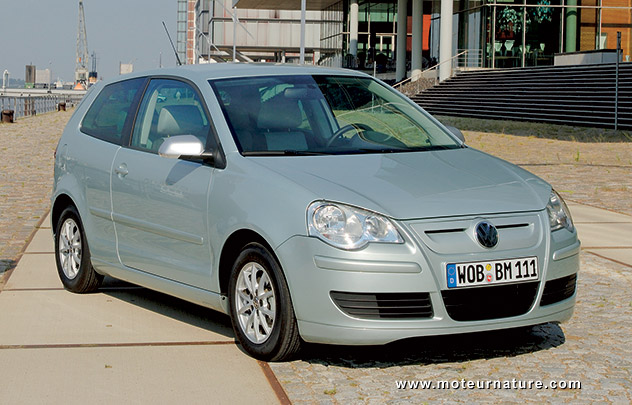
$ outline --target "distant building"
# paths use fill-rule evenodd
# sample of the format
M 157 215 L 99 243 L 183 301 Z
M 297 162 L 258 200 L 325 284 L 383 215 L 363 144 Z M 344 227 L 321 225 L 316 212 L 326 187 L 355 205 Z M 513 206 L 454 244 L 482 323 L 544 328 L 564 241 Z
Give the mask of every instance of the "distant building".
M 194 42 L 196 59 L 203 62 L 213 58 L 232 59 L 232 48 L 234 40 L 241 60 L 288 62 L 298 62 L 300 49 L 300 28 L 301 14 L 300 10 L 236 9 L 236 15 L 239 20 L 236 26 L 233 21 L 232 10 L 233 0 L 196 0 L 195 5 L 195 38 Z M 307 10 L 306 15 L 306 29 L 305 33 L 306 63 L 317 64 L 329 56 L 340 52 L 343 41 L 335 39 L 342 30 L 343 15 L 341 6 L 333 9 L 317 10 Z M 325 38 L 330 34 L 334 35 L 334 41 Z
M 36 80 L 36 66 L 34 65 L 26 65 L 25 72 L 25 88 L 33 88 L 35 84 Z
M 51 84 L 52 75 L 50 69 L 46 69 L 42 70 L 36 70 L 35 81 L 35 88 L 48 88 Z
M 131 73 L 133 72 L 134 68 L 133 64 L 129 63 L 120 63 L 119 70 L 119 74 L 121 75 Z

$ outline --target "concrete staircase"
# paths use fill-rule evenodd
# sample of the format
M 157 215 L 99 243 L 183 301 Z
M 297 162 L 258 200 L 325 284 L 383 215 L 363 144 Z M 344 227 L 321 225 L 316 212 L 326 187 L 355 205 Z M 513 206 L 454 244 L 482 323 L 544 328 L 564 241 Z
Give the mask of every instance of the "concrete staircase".
M 493 119 L 532 121 L 572 125 L 613 128 L 615 119 L 615 64 L 603 64 L 601 65 L 567 66 L 555 66 L 475 71 L 465 71 L 443 82 L 412 97 L 414 101 L 432 114 Z M 632 63 L 621 63 L 619 69 L 618 125 L 620 129 L 632 130 Z

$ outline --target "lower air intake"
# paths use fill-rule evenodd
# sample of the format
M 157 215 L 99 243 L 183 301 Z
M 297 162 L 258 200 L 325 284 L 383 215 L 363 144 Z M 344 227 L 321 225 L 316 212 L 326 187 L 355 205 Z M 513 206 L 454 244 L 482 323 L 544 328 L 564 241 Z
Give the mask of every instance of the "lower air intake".
M 407 319 L 430 318 L 433 316 L 433 311 L 429 293 L 357 293 L 341 292 L 331 291 L 330 295 L 335 304 L 346 314 L 354 317 L 368 319 Z
M 533 304 L 537 293 L 539 281 L 525 283 L 504 285 L 489 287 L 482 287 L 442 291 L 442 295 L 447 312 L 452 319 L 458 321 L 473 321 L 494 319 L 518 316 L 527 313 Z
M 548 281 L 546 282 L 542 298 L 540 304 L 542 306 L 550 305 L 572 297 L 575 292 L 577 276 L 576 274 L 572 274 L 572 275 L 557 279 Z

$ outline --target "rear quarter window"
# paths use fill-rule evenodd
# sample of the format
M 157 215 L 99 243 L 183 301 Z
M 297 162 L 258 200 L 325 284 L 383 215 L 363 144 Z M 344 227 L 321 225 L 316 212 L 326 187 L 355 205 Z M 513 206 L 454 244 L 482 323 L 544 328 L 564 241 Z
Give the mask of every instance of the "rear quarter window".
M 120 143 L 122 137 L 125 131 L 129 130 L 134 113 L 131 109 L 136 105 L 136 99 L 139 91 L 145 82 L 146 78 L 138 78 L 115 83 L 106 86 L 96 97 L 83 119 L 81 125 L 81 131 L 96 138 L 115 143 Z

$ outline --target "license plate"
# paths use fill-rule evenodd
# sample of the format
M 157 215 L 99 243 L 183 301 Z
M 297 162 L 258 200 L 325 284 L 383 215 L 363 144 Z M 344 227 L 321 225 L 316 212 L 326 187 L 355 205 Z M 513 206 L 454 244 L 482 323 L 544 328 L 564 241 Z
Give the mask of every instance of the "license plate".
M 470 262 L 462 263 L 452 263 L 446 264 L 446 270 L 447 284 L 448 288 L 455 288 L 509 283 L 533 280 L 537 280 L 539 275 L 537 257 L 528 257 L 524 258 L 510 259 L 491 261 Z

